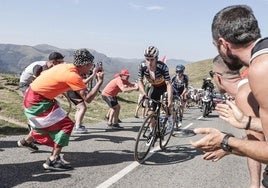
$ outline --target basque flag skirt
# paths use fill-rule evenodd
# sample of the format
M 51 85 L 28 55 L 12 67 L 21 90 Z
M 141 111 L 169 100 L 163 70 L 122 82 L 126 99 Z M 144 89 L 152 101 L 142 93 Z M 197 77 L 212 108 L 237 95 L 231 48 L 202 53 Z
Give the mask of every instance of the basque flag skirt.
M 63 147 L 68 145 L 70 135 L 73 129 L 74 123 L 67 115 L 65 111 L 63 110 L 55 99 L 48 99 L 39 94 L 35 92 L 29 87 L 24 97 L 24 112 L 28 120 L 31 127 L 32 127 L 31 134 L 35 140 L 38 143 L 52 147 Z

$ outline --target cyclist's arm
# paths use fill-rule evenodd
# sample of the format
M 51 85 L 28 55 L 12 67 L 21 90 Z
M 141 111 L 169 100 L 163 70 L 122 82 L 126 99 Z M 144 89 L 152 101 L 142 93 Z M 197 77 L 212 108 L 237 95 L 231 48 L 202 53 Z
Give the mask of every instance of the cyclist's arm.
M 184 96 L 187 92 L 187 88 L 184 88 L 183 92 L 182 92 L 181 96 Z
M 172 103 L 173 94 L 172 90 L 172 86 L 170 81 L 165 81 L 167 87 L 168 99 L 168 106 L 170 107 Z
M 147 95 L 145 91 L 145 87 L 142 79 L 139 79 L 138 82 L 138 87 L 141 94 L 145 96 Z
M 182 93 L 182 95 L 183 97 L 186 93 L 187 95 L 188 87 L 188 76 L 185 75 L 185 78 L 184 89 Z
M 186 91 L 188 89 L 189 81 L 189 79 L 187 75 L 186 76 L 185 85 Z

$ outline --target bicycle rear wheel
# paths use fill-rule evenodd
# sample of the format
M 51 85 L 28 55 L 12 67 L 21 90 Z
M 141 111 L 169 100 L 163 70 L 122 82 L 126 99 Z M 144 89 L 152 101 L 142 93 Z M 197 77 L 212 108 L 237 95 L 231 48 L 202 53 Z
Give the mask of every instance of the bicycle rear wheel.
M 151 133 L 150 127 L 150 123 L 152 119 L 155 119 L 155 114 L 151 114 L 146 118 L 144 122 L 140 128 L 139 132 L 137 136 L 135 146 L 134 157 L 137 162 L 142 163 L 145 159 L 150 150 L 151 147 L 154 143 L 156 138 L 155 133 L 156 128 L 154 127 L 153 131 Z
M 168 121 L 165 121 L 164 126 L 160 127 L 159 126 L 160 138 L 160 147 L 162 150 L 165 149 L 165 148 L 167 145 L 173 133 L 174 129 L 174 125 L 169 125 Z

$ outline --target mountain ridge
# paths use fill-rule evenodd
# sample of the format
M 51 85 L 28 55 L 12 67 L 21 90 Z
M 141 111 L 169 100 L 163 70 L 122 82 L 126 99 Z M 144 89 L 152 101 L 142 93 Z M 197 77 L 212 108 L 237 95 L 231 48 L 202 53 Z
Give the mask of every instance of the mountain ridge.
M 53 51 L 57 51 L 61 53 L 65 56 L 65 61 L 72 62 L 73 58 L 73 53 L 76 49 L 64 49 L 53 46 L 46 44 L 40 44 L 33 46 L 28 45 L 6 44 L 0 44 L 0 63 L 5 66 L 0 68 L 0 73 L 13 73 L 18 74 L 28 65 L 35 61 L 46 60 L 48 59 L 48 55 Z M 134 58 L 129 59 L 117 57 L 115 58 L 106 56 L 106 55 L 97 51 L 93 49 L 88 49 L 95 57 L 94 62 L 102 61 L 105 67 L 110 71 L 115 73 L 121 70 L 119 69 L 124 67 L 130 69 L 134 67 L 129 64 L 134 64 L 135 70 L 137 65 L 144 59 Z M 174 64 L 188 64 L 189 62 L 182 60 L 171 59 L 167 60 L 167 64 L 171 67 L 170 68 L 174 67 Z M 131 73 L 134 70 L 130 70 Z

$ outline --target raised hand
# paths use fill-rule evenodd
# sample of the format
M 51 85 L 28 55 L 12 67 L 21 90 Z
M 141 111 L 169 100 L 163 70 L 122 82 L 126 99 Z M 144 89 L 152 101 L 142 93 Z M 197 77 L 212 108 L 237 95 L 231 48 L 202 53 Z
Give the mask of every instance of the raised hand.
M 237 128 L 241 129 L 245 128 L 245 126 L 242 122 L 244 116 L 242 112 L 234 103 L 234 102 L 228 100 L 227 99 L 226 104 L 220 104 L 220 103 L 216 105 L 215 109 L 218 113 L 220 118 Z

